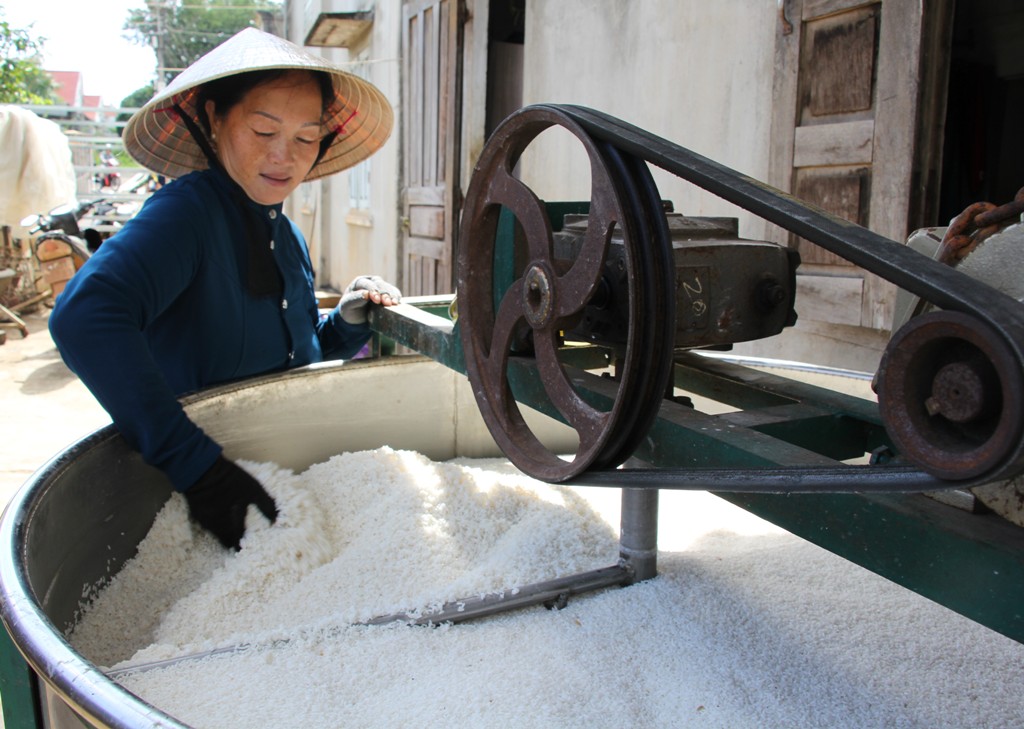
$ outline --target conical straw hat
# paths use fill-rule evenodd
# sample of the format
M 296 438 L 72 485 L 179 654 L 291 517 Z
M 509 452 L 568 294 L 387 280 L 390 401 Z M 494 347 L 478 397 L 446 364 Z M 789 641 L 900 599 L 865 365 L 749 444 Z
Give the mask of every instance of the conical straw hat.
M 304 179 L 313 180 L 347 169 L 373 154 L 389 137 L 393 124 L 393 112 L 386 98 L 375 86 L 286 40 L 253 28 L 246 28 L 203 56 L 182 72 L 162 91 L 131 117 L 124 130 L 123 138 L 126 149 L 136 161 L 151 171 L 171 177 L 179 177 L 191 171 L 209 168 L 208 160 L 181 119 L 175 105 L 194 120 L 198 119 L 196 105 L 199 86 L 212 80 L 250 71 L 276 69 L 301 69 L 326 72 L 332 79 L 336 96 L 324 120 L 324 132 L 338 131 L 326 153 Z

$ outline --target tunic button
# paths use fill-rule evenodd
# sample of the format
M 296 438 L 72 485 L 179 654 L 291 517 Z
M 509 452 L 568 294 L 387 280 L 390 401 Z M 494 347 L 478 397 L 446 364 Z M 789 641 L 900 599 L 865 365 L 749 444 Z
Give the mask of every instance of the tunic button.
M 277 215 L 277 211 L 273 209 L 272 208 L 269 212 L 269 216 L 271 220 L 272 220 L 276 219 Z
M 275 242 L 272 240 L 271 239 L 269 246 L 271 250 L 274 250 L 275 246 Z
M 292 351 L 288 353 L 288 358 L 289 360 L 293 360 L 295 357 L 295 353 L 296 352 Z
M 288 304 L 287 299 L 282 299 L 281 304 L 282 309 L 286 310 L 288 308 Z

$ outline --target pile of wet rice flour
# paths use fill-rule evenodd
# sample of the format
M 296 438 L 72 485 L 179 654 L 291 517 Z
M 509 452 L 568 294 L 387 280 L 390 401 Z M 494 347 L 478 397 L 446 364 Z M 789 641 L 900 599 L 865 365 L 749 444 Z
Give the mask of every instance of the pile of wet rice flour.
M 477 727 L 589 726 L 598 727 L 1017 727 L 1024 716 L 1024 647 L 805 542 L 707 493 L 661 493 L 659 577 L 641 584 L 574 597 L 562 611 L 534 607 L 454 625 L 358 625 L 377 616 L 434 609 L 447 601 L 503 591 L 616 563 L 619 490 L 554 486 L 533 481 L 499 459 L 432 462 L 418 453 L 383 449 L 338 455 L 299 474 L 268 464 L 241 463 L 274 495 L 281 513 L 273 527 L 252 510 L 241 552 L 227 551 L 188 520 L 184 498 L 174 494 L 163 508 L 138 553 L 113 579 L 91 591 L 68 640 L 86 659 L 108 670 L 239 645 L 243 649 L 174 663 L 166 668 L 116 674 L 118 682 L 146 701 L 193 727 L 398 727 L 464 724 Z

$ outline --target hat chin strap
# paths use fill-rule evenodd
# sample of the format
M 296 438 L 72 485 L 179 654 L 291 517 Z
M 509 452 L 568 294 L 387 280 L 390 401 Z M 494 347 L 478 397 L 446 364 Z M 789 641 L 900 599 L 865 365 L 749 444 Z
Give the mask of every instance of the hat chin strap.
M 173 106 L 189 133 L 200 149 L 203 153 L 211 167 L 221 167 L 221 164 L 207 138 L 198 125 L 183 109 L 177 102 Z
M 246 226 L 247 236 L 246 287 L 250 294 L 257 296 L 271 296 L 280 297 L 283 290 L 283 281 L 270 245 L 270 233 L 265 222 L 258 217 L 252 207 L 246 204 L 247 197 L 243 189 L 227 172 L 211 146 L 207 138 L 198 125 L 177 103 L 174 107 L 186 128 L 207 159 L 210 167 L 224 171 L 231 184 L 230 188 Z M 321 144 L 321 156 L 327 149 Z
M 312 170 L 322 159 L 338 134 L 340 128 L 335 128 L 321 139 L 319 146 L 319 151 L 315 161 L 310 169 Z

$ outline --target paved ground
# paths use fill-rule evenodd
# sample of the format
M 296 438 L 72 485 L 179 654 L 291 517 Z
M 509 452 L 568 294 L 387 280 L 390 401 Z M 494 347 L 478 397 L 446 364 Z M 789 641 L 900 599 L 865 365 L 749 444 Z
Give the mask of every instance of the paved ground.
M 23 338 L 16 328 L 7 328 L 6 344 L 0 345 L 0 448 L 0 497 L 4 506 L 32 473 L 62 449 L 96 429 L 110 423 L 109 418 L 92 396 L 62 361 L 47 331 L 48 308 L 40 307 L 37 312 L 23 315 L 30 331 L 29 336 Z

